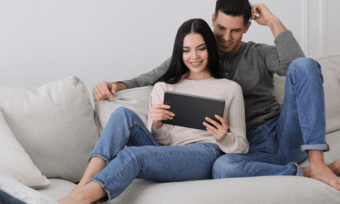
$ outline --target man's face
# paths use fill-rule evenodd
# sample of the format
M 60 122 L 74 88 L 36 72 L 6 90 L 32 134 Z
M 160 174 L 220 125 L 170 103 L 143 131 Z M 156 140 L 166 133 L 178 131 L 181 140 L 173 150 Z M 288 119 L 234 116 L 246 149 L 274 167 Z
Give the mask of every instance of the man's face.
M 227 15 L 220 11 L 219 12 L 217 18 L 215 18 L 215 14 L 213 14 L 213 18 L 212 21 L 213 21 L 214 33 L 220 54 L 225 53 L 232 54 L 236 52 L 240 49 L 242 37 L 243 37 L 243 34 L 247 32 L 251 23 L 252 22 L 248 22 L 245 26 L 243 16 L 238 16 L 236 17 Z

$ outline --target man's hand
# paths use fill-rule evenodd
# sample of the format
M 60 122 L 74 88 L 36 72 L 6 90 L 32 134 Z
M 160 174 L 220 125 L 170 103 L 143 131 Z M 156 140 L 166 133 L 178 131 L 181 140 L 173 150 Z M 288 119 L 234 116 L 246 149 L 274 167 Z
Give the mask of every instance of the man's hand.
M 208 132 L 209 132 L 215 137 L 216 141 L 220 142 L 224 140 L 226 138 L 228 131 L 229 126 L 227 124 L 226 120 L 222 117 L 218 115 L 215 115 L 216 118 L 220 121 L 222 125 L 221 125 L 217 122 L 208 117 L 206 117 L 206 121 L 207 121 L 215 126 L 216 127 L 214 127 L 210 125 L 206 122 L 203 122 L 203 125 L 206 126 Z
M 154 104 L 156 105 L 152 105 L 150 112 L 153 122 L 153 128 L 157 129 L 161 128 L 163 124 L 162 121 L 163 120 L 172 120 L 175 114 L 168 110 L 166 110 L 170 108 L 170 106 L 169 105 L 161 104 Z
M 262 3 L 263 4 L 257 4 L 253 5 L 251 9 L 252 13 L 251 20 L 255 20 L 258 24 L 266 26 L 268 26 L 269 22 L 273 21 L 273 20 L 277 17 L 273 15 L 266 6 L 266 5 Z
M 252 6 L 251 10 L 252 14 L 251 16 L 251 20 L 255 20 L 259 25 L 269 26 L 275 38 L 282 32 L 286 30 L 286 29 L 278 18 L 270 12 L 268 8 L 263 3 L 261 4 L 256 4 Z
M 103 81 L 97 85 L 94 91 L 94 94 L 97 101 L 103 100 L 107 98 L 111 98 L 112 99 L 114 95 L 118 90 L 118 85 L 115 83 L 108 83 L 107 81 Z

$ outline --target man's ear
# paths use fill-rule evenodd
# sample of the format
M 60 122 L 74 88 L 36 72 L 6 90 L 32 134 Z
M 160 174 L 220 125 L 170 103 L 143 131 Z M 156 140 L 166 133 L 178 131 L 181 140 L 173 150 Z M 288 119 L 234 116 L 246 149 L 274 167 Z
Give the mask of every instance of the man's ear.
M 251 24 L 251 21 L 249 21 L 245 26 L 244 32 L 242 33 L 246 33 L 248 30 Z
M 214 28 L 215 26 L 216 21 L 215 14 L 216 13 L 213 13 L 212 16 L 212 24 Z

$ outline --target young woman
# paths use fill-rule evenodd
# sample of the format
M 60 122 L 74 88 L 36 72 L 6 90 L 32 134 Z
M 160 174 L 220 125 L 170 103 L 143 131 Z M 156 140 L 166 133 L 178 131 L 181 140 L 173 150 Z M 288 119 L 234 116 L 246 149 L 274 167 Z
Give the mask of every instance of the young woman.
M 155 82 L 153 90 L 150 96 L 150 107 L 148 127 L 144 125 L 141 119 L 132 111 L 122 107 L 117 109 L 111 116 L 108 123 L 90 156 L 90 162 L 79 185 L 67 196 L 57 202 L 62 203 L 91 203 L 106 196 L 108 201 L 115 198 L 121 194 L 136 177 L 161 182 L 170 182 L 208 179 L 212 179 L 212 167 L 216 159 L 223 153 L 247 153 L 249 145 L 246 139 L 244 104 L 242 92 L 240 86 L 236 83 L 221 77 L 219 73 L 219 62 L 217 46 L 214 36 L 208 24 L 203 19 L 192 19 L 185 22 L 178 30 L 174 46 L 171 63 L 168 70 L 160 79 Z M 205 119 L 217 127 L 215 128 L 204 121 L 207 131 L 163 124 L 161 120 L 171 120 L 174 116 L 167 105 L 163 104 L 163 97 L 166 90 L 226 100 L 225 106 L 224 117 L 216 116 L 222 125 L 209 118 Z

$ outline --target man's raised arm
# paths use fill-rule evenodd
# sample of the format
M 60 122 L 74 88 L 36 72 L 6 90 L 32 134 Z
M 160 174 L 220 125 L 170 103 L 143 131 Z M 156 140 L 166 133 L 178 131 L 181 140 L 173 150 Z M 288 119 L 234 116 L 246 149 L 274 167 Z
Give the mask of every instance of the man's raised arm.
M 108 98 L 113 98 L 115 93 L 122 90 L 127 89 L 151 85 L 153 83 L 160 77 L 164 74 L 170 65 L 171 59 L 171 57 L 170 57 L 162 63 L 162 64 L 151 71 L 147 73 L 141 75 L 130 80 L 127 80 L 115 82 L 110 83 L 106 81 L 103 81 L 97 85 L 94 91 L 95 98 L 99 101 Z
M 258 46 L 259 51 L 262 56 L 267 67 L 272 73 L 276 73 L 280 76 L 285 76 L 289 66 L 292 61 L 300 57 L 305 57 L 304 53 L 296 40 L 293 35 L 291 31 L 287 30 L 278 18 L 270 12 L 268 8 L 263 4 L 256 4 L 252 6 L 252 13 L 251 20 L 254 20 L 260 25 L 268 26 L 271 30 L 275 38 L 275 46 L 264 45 Z

